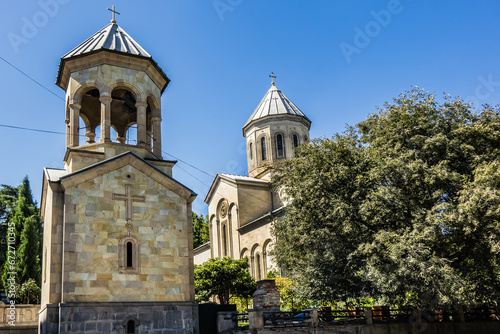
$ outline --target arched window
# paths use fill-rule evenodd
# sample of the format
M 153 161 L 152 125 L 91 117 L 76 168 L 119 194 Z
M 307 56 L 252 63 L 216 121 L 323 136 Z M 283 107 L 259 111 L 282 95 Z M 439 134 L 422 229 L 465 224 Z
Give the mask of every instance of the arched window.
M 298 137 L 295 133 L 293 136 L 293 144 L 294 148 L 298 147 L 299 144 Z
M 266 140 L 265 137 L 262 137 L 261 140 L 261 146 L 262 158 L 263 162 L 265 160 L 267 160 L 266 144 Z
M 128 235 L 121 238 L 119 242 L 118 252 L 119 258 L 119 272 L 123 274 L 136 274 L 140 273 L 140 266 L 139 245 L 138 241 L 135 236 Z
M 127 264 L 127 268 L 133 268 L 133 246 L 132 242 L 127 242 L 126 246 L 127 250 L 127 258 L 126 260 Z
M 135 333 L 135 324 L 134 320 L 129 320 L 127 323 L 127 333 Z
M 223 237 L 222 235 L 223 241 L 223 246 L 224 256 L 226 256 L 228 255 L 227 242 L 227 236 L 226 225 L 224 224 L 222 228 Z
M 279 158 L 283 158 L 284 156 L 283 138 L 282 134 L 277 134 L 276 137 L 277 156 Z
M 250 143 L 249 147 L 250 155 L 250 159 L 253 160 L 253 143 Z
M 261 265 L 260 254 L 257 254 L 256 257 L 256 280 L 261 280 Z

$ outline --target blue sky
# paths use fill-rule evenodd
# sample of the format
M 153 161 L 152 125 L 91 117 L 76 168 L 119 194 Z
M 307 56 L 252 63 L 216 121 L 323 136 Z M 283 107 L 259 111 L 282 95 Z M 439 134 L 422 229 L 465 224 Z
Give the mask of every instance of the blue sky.
M 0 124 L 64 132 L 64 92 L 54 85 L 60 57 L 110 22 L 111 14 L 106 8 L 116 4 L 118 24 L 148 51 L 172 80 L 162 97 L 163 122 L 162 129 L 164 159 L 182 159 L 202 172 L 180 161 L 174 169 L 174 177 L 199 194 L 193 206 L 194 212 L 207 213 L 203 200 L 216 172 L 247 174 L 246 157 L 241 128 L 270 86 L 269 73 L 277 74 L 276 84 L 312 121 L 311 138 L 330 137 L 344 130 L 346 124 L 354 125 L 402 92 L 416 86 L 440 95 L 444 92 L 479 104 L 500 102 L 500 1 L 439 1 L 415 0 L 385 1 L 212 0 L 126 1 L 24 0 L 3 2 L 0 6 L 0 58 L 0 97 L 2 102 Z M 0 126 L 0 184 L 18 185 L 27 174 L 30 178 L 34 195 L 39 201 L 43 167 L 61 168 L 65 147 L 65 135 L 25 131 Z M 40 83 L 41 87 L 7 64 L 4 59 Z

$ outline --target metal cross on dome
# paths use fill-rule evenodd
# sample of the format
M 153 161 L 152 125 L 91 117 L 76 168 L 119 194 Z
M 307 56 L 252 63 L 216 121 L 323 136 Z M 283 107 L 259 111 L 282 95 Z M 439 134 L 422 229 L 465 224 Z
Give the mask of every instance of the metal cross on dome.
M 274 87 L 275 83 L 274 80 L 276 77 L 272 71 L 271 75 L 268 76 L 272 78 L 272 84 Z
M 112 23 L 116 23 L 115 16 L 115 14 L 122 15 L 119 12 L 115 11 L 115 7 L 113 4 L 112 9 L 108 8 L 107 9 L 113 13 L 112 16 L 111 24 Z

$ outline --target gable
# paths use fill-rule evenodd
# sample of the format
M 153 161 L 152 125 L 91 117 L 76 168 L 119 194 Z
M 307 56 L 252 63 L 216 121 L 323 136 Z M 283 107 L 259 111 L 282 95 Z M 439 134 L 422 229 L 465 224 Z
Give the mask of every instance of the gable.
M 106 174 L 126 166 L 131 166 L 138 171 L 150 177 L 150 178 L 189 202 L 190 203 L 198 196 L 191 190 L 133 153 L 131 152 L 127 152 L 125 153 L 95 164 L 77 171 L 73 173 L 62 176 L 59 180 L 63 189 L 68 189 Z

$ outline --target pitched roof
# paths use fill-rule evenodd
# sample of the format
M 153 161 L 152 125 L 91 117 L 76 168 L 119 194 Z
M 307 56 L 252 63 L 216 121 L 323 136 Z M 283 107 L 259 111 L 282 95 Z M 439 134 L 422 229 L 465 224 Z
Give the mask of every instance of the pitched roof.
M 279 115 L 293 115 L 305 118 L 307 121 L 311 122 L 303 112 L 292 102 L 273 84 L 257 107 L 246 122 L 243 127 L 244 128 L 252 122 L 263 118 L 268 116 Z
M 63 56 L 62 59 L 65 59 L 81 55 L 99 50 L 104 50 L 120 52 L 142 57 L 151 58 L 151 56 L 127 33 L 115 23 L 110 23 L 101 29 L 85 41 Z
M 150 62 L 156 70 L 165 81 L 161 90 L 162 94 L 166 88 L 170 80 L 161 68 L 147 51 L 143 48 L 127 33 L 115 23 L 109 23 L 89 38 L 67 53 L 61 58 L 56 83 L 61 88 L 66 89 L 62 84 L 65 63 L 74 59 L 97 53 L 97 52 L 106 51 L 132 57 L 142 58 Z
M 224 173 L 218 173 L 218 175 L 224 178 L 229 179 L 235 182 L 241 181 L 242 182 L 250 182 L 266 184 L 270 183 L 271 182 L 267 181 L 248 176 L 237 175 Z
M 208 204 L 212 196 L 217 192 L 217 188 L 221 180 L 225 180 L 237 185 L 241 185 L 243 184 L 247 185 L 260 186 L 260 187 L 265 186 L 269 187 L 271 183 L 268 181 L 263 180 L 252 177 L 246 176 L 237 175 L 221 173 L 217 173 L 214 179 L 206 196 L 204 201 Z

